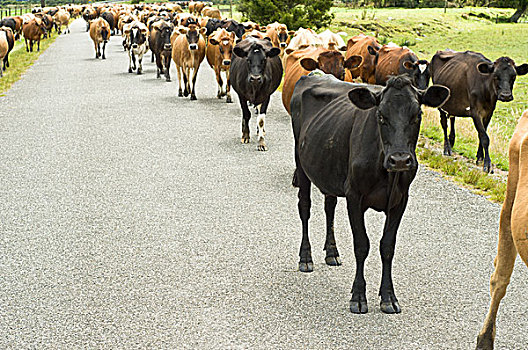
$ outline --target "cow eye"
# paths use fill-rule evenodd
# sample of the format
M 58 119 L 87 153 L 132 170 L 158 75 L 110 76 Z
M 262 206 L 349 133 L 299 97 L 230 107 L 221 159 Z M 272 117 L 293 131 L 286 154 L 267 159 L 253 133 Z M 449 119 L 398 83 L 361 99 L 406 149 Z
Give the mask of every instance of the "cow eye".
M 382 114 L 380 113 L 378 113 L 378 120 L 381 125 L 386 125 L 386 120 Z

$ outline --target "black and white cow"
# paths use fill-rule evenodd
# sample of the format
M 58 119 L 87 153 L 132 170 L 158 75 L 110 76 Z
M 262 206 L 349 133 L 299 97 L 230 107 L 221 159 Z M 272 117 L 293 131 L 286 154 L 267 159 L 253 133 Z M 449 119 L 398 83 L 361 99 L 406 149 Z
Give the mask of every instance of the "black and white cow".
M 136 56 L 138 61 L 137 74 L 142 74 L 142 61 L 144 54 L 146 54 L 149 49 L 147 38 L 148 29 L 147 29 L 146 25 L 138 21 L 133 22 L 125 25 L 123 28 L 124 35 L 126 36 L 128 44 L 127 49 L 129 57 L 129 67 L 128 71 L 130 74 L 134 70 L 136 70 Z

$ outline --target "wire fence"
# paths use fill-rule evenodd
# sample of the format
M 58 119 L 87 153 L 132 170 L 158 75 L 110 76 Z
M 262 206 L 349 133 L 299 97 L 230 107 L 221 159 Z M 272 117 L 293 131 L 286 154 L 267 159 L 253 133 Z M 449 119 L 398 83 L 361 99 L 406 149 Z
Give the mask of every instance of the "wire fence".
M 16 16 L 23 15 L 23 14 L 31 12 L 31 7 L 29 6 L 7 6 L 3 7 L 0 7 L 0 20 L 6 17 Z

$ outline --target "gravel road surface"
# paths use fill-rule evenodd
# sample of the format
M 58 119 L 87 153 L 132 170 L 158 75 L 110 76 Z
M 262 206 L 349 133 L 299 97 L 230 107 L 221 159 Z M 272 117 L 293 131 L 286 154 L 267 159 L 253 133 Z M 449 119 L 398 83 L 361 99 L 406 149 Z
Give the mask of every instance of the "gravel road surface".
M 422 167 L 411 189 L 410 201 L 399 231 L 394 266 L 394 284 L 403 312 L 398 315 L 381 314 L 377 293 L 381 277 L 381 263 L 378 250 L 385 215 L 368 211 L 367 224 L 372 245 L 365 269 L 369 314 L 355 316 L 347 310 L 355 267 L 351 235 L 343 199 L 339 200 L 336 218 L 336 237 L 343 261 L 341 268 L 324 265 L 324 217 L 322 196 L 314 189 L 311 230 L 315 272 L 306 275 L 297 271 L 301 226 L 297 211 L 297 191 L 290 185 L 294 166 L 291 122 L 280 101 L 280 93 L 274 93 L 266 124 L 268 152 L 256 151 L 255 120 L 251 120 L 252 144 L 240 145 L 241 113 L 235 92 L 233 105 L 217 99 L 214 72 L 204 63 L 197 81 L 197 102 L 177 97 L 176 71 L 172 71 L 173 82 L 158 80 L 149 53 L 144 60 L 144 75 L 128 74 L 128 58 L 121 48 L 121 37 L 113 36 L 107 48 L 107 60 L 95 60 L 93 46 L 82 20 L 73 22 L 70 35 L 61 36 L 0 101 L 0 349 L 473 349 L 489 303 L 488 283 L 496 250 L 499 206 L 452 184 Z M 511 284 L 499 312 L 496 349 L 528 349 L 526 292 L 528 288 L 528 270 L 518 260 Z

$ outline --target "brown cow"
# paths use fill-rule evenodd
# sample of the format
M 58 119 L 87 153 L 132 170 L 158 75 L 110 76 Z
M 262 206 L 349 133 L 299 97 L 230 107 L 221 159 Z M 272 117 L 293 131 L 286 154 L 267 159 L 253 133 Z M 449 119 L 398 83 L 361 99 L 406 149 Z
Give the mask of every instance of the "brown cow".
M 376 84 L 375 71 L 375 62 L 378 52 L 381 47 L 376 38 L 362 34 L 360 34 L 349 39 L 347 43 L 347 49 L 345 57 L 348 58 L 355 54 L 363 57 L 363 61 L 361 66 L 353 70 L 346 72 L 345 82 L 351 82 L 356 78 L 360 77 L 364 83 Z
M 203 8 L 201 14 L 203 15 L 201 16 L 206 16 L 211 18 L 215 18 L 221 20 L 222 18 L 221 14 L 219 9 L 217 8 L 207 6 Z
M 206 44 L 202 35 L 206 33 L 206 28 L 201 28 L 194 24 L 189 24 L 189 27 L 179 27 L 178 29 L 179 35 L 172 37 L 172 57 L 175 63 L 178 75 L 179 90 L 178 97 L 191 95 L 190 100 L 196 100 L 195 89 L 196 80 L 199 67 L 205 56 L 205 50 Z M 182 74 L 185 87 L 183 93 L 181 86 L 181 76 Z M 192 89 L 190 85 L 191 69 L 194 70 L 192 78 Z
M 60 35 L 62 28 L 60 28 L 64 25 L 66 27 L 64 33 L 62 34 L 70 33 L 69 24 L 70 16 L 71 18 L 70 13 L 64 10 L 60 9 L 53 17 L 56 24 L 57 31 Z
M 26 52 L 33 52 L 33 42 L 37 40 L 37 51 L 40 51 L 40 42 L 41 38 L 46 32 L 45 26 L 41 18 L 35 18 L 30 20 L 23 25 L 22 31 L 24 36 L 26 47 Z M 28 45 L 28 40 L 29 42 L 29 48 Z
M 243 40 L 249 37 L 251 37 L 259 39 L 263 39 L 265 38 L 265 34 L 257 30 L 253 29 L 254 30 L 247 31 L 244 35 L 243 33 L 242 40 Z
M 528 242 L 527 238 L 528 224 L 528 110 L 526 110 L 519 121 L 509 145 L 509 172 L 506 193 L 500 216 L 498 250 L 497 255 L 494 261 L 495 269 L 491 277 L 490 284 L 491 300 L 489 310 L 483 326 L 477 339 L 477 350 L 493 350 L 496 330 L 496 317 L 500 302 L 505 295 L 514 266 L 517 254 L 519 254 L 524 263 L 528 266 Z
M 216 31 L 210 35 L 208 44 L 206 50 L 206 55 L 208 63 L 215 72 L 218 85 L 217 99 L 226 96 L 226 102 L 231 104 L 232 100 L 230 90 L 230 68 L 232 52 L 235 40 L 235 32 L 230 33 L 223 28 Z M 221 75 L 222 70 L 226 73 L 226 92 L 223 91 L 223 83 Z
M 340 52 L 320 47 L 308 47 L 306 49 L 295 51 L 288 56 L 285 62 L 285 74 L 282 95 L 283 105 L 291 116 L 290 104 L 295 85 L 301 77 L 307 75 L 312 71 L 318 69 L 327 74 L 331 74 L 340 80 L 344 80 L 345 76 L 345 69 L 352 69 L 358 67 L 362 61 L 362 57 L 355 55 L 350 57 L 345 61 L 344 57 Z
M 290 41 L 290 42 L 285 50 L 285 54 L 288 55 L 296 50 L 303 49 L 312 46 L 317 47 L 322 46 L 322 42 L 316 32 L 310 29 L 299 28 L 294 34 Z
M 90 22 L 90 36 L 94 43 L 96 53 L 95 57 L 96 59 L 100 57 L 105 60 L 105 50 L 106 44 L 110 38 L 111 29 L 109 24 L 102 18 L 98 18 Z M 101 56 L 101 51 L 100 44 L 103 43 L 102 52 Z
M 318 35 L 322 42 L 322 46 L 330 50 L 334 50 L 345 51 L 347 50 L 347 46 L 343 40 L 342 35 L 346 36 L 346 32 L 335 33 L 327 29 L 323 32 L 318 34 Z
M 5 71 L 7 66 L 8 68 L 9 66 L 9 54 L 12 50 L 14 46 L 15 42 L 15 40 L 12 29 L 9 27 L 0 27 L 0 31 L 4 32 L 7 41 L 8 47 L 7 51 L 3 57 L 3 66 L 1 70 Z
M 281 52 L 279 56 L 282 58 L 284 54 L 284 51 L 290 42 L 291 36 L 296 32 L 292 31 L 288 31 L 287 26 L 277 22 L 272 23 L 266 26 L 266 32 L 265 36 L 271 40 L 273 46 L 280 48 Z
M 1 31 L 0 29 L 0 60 L 4 60 L 4 59 L 7 55 L 9 51 L 9 45 L 7 37 L 7 31 L 4 31 L 3 28 L 8 28 L 3 26 Z M 0 77 L 3 77 L 3 70 L 5 69 L 0 69 Z M 8 27 L 9 31 L 11 31 L 10 27 L 9 29 Z
M 415 53 L 407 47 L 401 47 L 394 44 L 382 45 L 382 47 L 378 53 L 378 57 L 375 70 L 376 84 L 385 85 L 390 76 L 394 76 L 402 74 L 407 74 L 411 77 L 412 85 L 419 89 L 425 90 L 429 83 L 430 75 L 428 67 L 429 63 L 427 60 L 419 60 Z
M 43 38 L 51 37 L 52 32 L 51 32 L 54 26 L 54 21 L 51 15 L 47 14 L 40 12 L 42 13 L 35 13 L 35 17 L 42 19 L 42 21 L 46 30 L 46 34 L 45 32 Z

